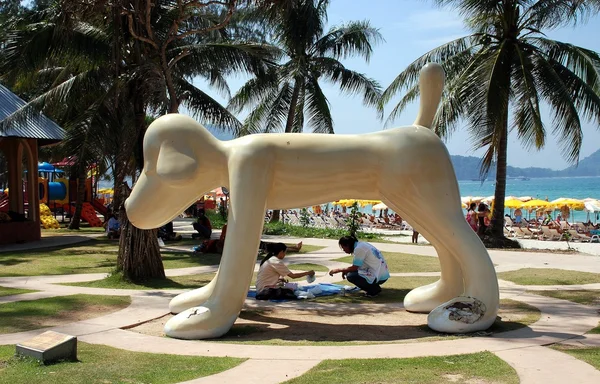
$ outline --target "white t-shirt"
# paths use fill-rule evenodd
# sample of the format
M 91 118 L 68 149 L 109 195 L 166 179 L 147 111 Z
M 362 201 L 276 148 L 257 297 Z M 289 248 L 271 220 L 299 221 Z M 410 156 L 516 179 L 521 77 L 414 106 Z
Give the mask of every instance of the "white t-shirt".
M 276 285 L 280 277 L 284 277 L 288 276 L 291 272 L 287 266 L 280 260 L 275 256 L 273 256 L 265 262 L 263 264 L 259 269 L 256 281 L 256 292 L 259 292 L 266 287 Z
M 368 283 L 372 284 L 375 280 L 382 281 L 387 280 L 390 276 L 387 264 L 380 251 L 369 243 L 363 242 L 356 242 L 353 254 L 353 265 L 358 267 L 358 275 L 366 279 Z

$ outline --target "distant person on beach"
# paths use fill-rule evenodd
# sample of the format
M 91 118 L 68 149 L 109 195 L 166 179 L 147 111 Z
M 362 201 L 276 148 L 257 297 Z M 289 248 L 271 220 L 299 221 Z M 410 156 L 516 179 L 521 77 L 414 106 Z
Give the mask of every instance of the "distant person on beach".
M 193 227 L 199 234 L 193 234 L 191 238 L 201 237 L 206 238 L 210 238 L 212 233 L 212 226 L 210 221 L 205 214 L 205 210 L 202 208 L 198 210 L 198 215 L 196 223 L 193 223 Z
M 211 239 L 203 241 L 195 250 L 195 252 L 206 253 L 213 253 L 222 254 L 224 249 L 225 242 L 227 230 L 227 224 L 225 224 L 222 229 L 219 239 Z M 265 253 L 270 253 L 274 249 L 273 246 L 278 243 L 273 243 L 260 241 L 259 250 Z M 298 253 L 301 249 L 303 244 L 304 243 L 300 242 L 296 244 L 286 244 L 287 249 Z
M 411 243 L 415 244 L 419 244 L 418 243 L 419 232 L 417 231 L 413 228 L 412 239 L 411 238 Z
M 256 299 L 261 300 L 295 298 L 293 290 L 284 287 L 286 277 L 295 279 L 307 276 L 315 276 L 314 270 L 304 272 L 294 273 L 281 261 L 286 257 L 287 247 L 284 243 L 274 243 L 269 252 L 261 261 L 256 280 Z M 277 288 L 281 288 L 278 290 L 273 290 Z
M 466 218 L 466 220 L 473 230 L 476 232 L 478 231 L 478 223 L 477 212 L 475 211 L 476 205 L 477 207 L 476 203 L 472 202 L 469 207 L 467 211 Z
M 352 267 L 333 269 L 329 271 L 330 277 L 338 273 L 342 273 L 342 278 L 347 280 L 365 292 L 367 297 L 376 297 L 381 291 L 381 285 L 388 280 L 390 276 L 387 264 L 383 256 L 379 250 L 372 245 L 366 242 L 360 242 L 353 236 L 345 236 L 339 239 L 339 246 L 345 253 L 353 255 Z
M 480 203 L 478 207 L 478 214 L 477 212 L 478 218 L 478 234 L 480 237 L 485 235 L 487 228 L 486 218 L 489 214 L 490 211 L 485 203 Z
M 520 226 L 520 225 L 522 221 L 522 212 L 520 208 L 517 208 L 514 213 L 515 217 L 515 223 Z

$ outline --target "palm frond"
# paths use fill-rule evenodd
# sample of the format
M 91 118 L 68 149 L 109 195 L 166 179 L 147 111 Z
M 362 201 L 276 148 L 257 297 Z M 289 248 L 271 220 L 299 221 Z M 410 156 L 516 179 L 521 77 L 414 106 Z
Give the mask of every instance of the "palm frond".
M 592 15 L 600 11 L 600 1 L 596 0 L 546 0 L 542 1 L 536 1 L 523 13 L 523 24 L 535 26 L 538 29 L 552 29 L 563 26 L 570 25 L 575 25 L 580 22 L 584 22 Z
M 403 89 L 409 89 L 418 82 L 420 71 L 424 65 L 430 62 L 442 63 L 450 59 L 455 56 L 471 49 L 475 35 L 472 35 L 460 38 L 436 48 L 423 55 L 413 62 L 393 80 L 391 84 L 383 91 L 381 102 L 384 104 L 388 103 L 393 96 Z
M 306 104 L 305 108 L 308 116 L 307 126 L 311 127 L 314 133 L 325 133 L 334 134 L 333 121 L 329 107 L 329 103 L 318 83 L 314 78 L 313 80 L 307 82 L 306 87 Z
M 371 27 L 369 21 L 355 21 L 338 27 L 334 27 L 326 34 L 318 40 L 312 49 L 311 54 L 317 56 L 331 56 L 337 59 L 344 59 L 351 56 L 358 56 L 362 57 L 368 62 L 373 50 L 373 45 L 383 41 L 383 37 L 376 28 Z
M 324 78 L 340 86 L 341 91 L 353 95 L 362 93 L 363 103 L 369 106 L 378 106 L 381 96 L 381 88 L 379 84 L 376 80 L 368 78 L 363 74 L 347 69 L 336 59 L 322 57 L 313 59 L 313 64 L 316 72 L 321 73 Z
M 536 67 L 536 77 L 538 86 L 541 91 L 541 96 L 552 108 L 554 113 L 553 120 L 553 133 L 560 135 L 559 143 L 562 153 L 568 161 L 575 162 L 578 160 L 580 150 L 583 139 L 583 134 L 580 120 L 576 106 L 572 97 L 572 93 L 563 79 L 568 72 L 565 67 L 556 62 L 548 61 L 546 57 L 537 54 L 533 59 Z
M 229 102 L 228 107 L 236 113 L 238 113 L 256 104 L 267 94 L 271 93 L 279 87 L 279 79 L 277 71 L 272 70 L 267 73 L 249 80 L 241 87 Z
M 542 148 L 545 144 L 545 137 L 546 135 L 539 106 L 539 91 L 536 85 L 536 80 L 534 74 L 535 67 L 529 53 L 531 51 L 521 46 L 517 46 L 516 52 L 518 60 L 515 64 L 512 76 L 515 95 L 515 101 L 513 104 L 515 109 L 514 116 L 514 127 L 517 131 L 522 143 L 527 150 L 533 146 L 537 149 Z
M 208 124 L 213 124 L 223 130 L 231 132 L 238 132 L 241 127 L 241 123 L 223 106 L 204 92 L 183 79 L 179 78 L 176 85 L 178 90 L 178 94 L 186 95 L 182 102 L 194 116 L 198 118 L 202 121 Z

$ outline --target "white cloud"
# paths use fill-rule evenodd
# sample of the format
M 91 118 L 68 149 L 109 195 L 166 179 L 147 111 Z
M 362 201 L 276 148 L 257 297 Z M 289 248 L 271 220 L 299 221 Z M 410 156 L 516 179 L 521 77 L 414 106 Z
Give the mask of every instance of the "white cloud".
M 454 30 L 464 30 L 464 24 L 462 19 L 456 11 L 453 12 L 448 10 L 435 9 L 433 10 L 425 10 L 412 13 L 405 18 L 391 25 L 390 29 L 399 29 L 418 32 L 428 31 L 445 30 L 449 29 Z

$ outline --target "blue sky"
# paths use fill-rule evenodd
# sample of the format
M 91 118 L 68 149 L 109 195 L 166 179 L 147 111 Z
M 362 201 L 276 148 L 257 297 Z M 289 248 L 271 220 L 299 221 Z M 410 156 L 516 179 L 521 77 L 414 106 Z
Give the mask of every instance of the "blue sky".
M 458 13 L 449 8 L 437 8 L 432 1 L 418 0 L 372 0 L 368 1 L 348 0 L 332 0 L 328 13 L 330 26 L 354 20 L 369 20 L 372 26 L 379 29 L 385 41 L 376 47 L 369 63 L 356 59 L 342 61 L 347 67 L 365 74 L 379 81 L 384 88 L 410 63 L 429 50 L 453 39 L 469 33 L 464 28 Z M 335 86 L 323 82 L 323 87 L 330 104 L 334 122 L 334 129 L 337 134 L 349 134 L 373 132 L 384 128 L 384 122 L 379 120 L 375 111 L 363 106 L 360 97 L 350 97 L 339 93 Z M 556 140 L 551 134 L 551 116 L 546 114 L 545 124 L 549 133 L 546 146 L 543 150 L 525 149 L 513 133 L 509 138 L 508 164 L 520 167 L 535 166 L 556 169 L 561 169 L 569 166 L 562 157 Z M 596 16 L 583 25 L 546 32 L 549 38 L 571 43 L 600 52 L 600 16 Z M 474 151 L 466 129 L 459 128 L 446 142 L 451 155 L 480 156 L 484 151 Z M 584 141 L 581 152 L 582 159 L 600 148 L 600 128 L 589 122 L 584 122 Z M 392 126 L 410 125 L 416 117 L 417 104 L 408 107 Z M 244 83 L 245 77 L 229 79 L 233 93 Z M 208 93 L 225 104 L 227 100 L 215 92 Z M 206 85 L 198 81 L 196 84 L 206 90 Z M 388 105 L 387 112 L 395 105 L 393 102 Z

